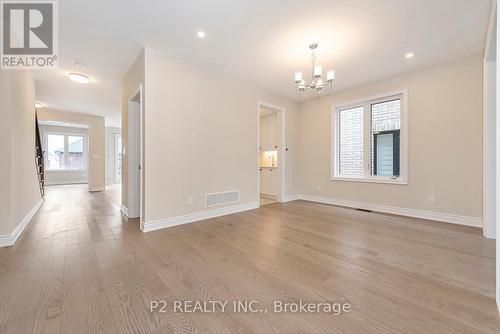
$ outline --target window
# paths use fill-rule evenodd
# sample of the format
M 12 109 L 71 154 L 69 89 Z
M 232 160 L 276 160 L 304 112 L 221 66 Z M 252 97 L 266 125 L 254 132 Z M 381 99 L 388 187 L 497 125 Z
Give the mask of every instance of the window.
M 387 94 L 333 107 L 332 114 L 332 180 L 393 183 L 407 183 L 407 163 L 406 102 L 406 91 Z
M 85 170 L 87 165 L 86 144 L 86 135 L 80 134 L 46 133 L 45 137 L 46 147 L 45 157 L 46 169 L 55 171 L 60 170 Z

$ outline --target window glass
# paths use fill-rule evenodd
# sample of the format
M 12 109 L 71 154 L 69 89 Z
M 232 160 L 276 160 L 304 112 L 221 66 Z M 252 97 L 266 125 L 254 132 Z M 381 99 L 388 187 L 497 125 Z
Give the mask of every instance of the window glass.
M 394 100 L 371 104 L 371 174 L 381 176 L 399 176 L 400 154 L 400 119 L 401 99 Z
M 68 136 L 68 145 L 67 160 L 67 164 L 66 169 L 85 169 L 84 152 L 84 136 Z
M 363 119 L 364 107 L 355 107 L 348 109 L 340 110 L 339 115 L 339 132 L 338 136 L 339 140 L 339 164 L 338 166 L 340 175 L 345 176 L 362 176 L 364 172 L 363 171 Z
M 46 169 L 64 169 L 65 167 L 64 149 L 65 145 L 65 140 L 64 135 L 49 134 L 47 137 L 47 153 L 46 151 L 47 159 L 47 164 Z

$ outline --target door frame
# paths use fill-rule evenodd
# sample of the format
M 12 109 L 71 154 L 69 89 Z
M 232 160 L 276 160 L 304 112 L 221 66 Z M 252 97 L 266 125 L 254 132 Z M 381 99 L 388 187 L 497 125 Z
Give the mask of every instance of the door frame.
M 278 169 L 280 173 L 279 184 L 277 198 L 277 202 L 285 202 L 286 195 L 285 194 L 285 184 L 286 176 L 285 178 L 286 166 L 286 153 L 287 147 L 285 143 L 285 116 L 286 110 L 284 107 L 280 107 L 264 101 L 259 100 L 257 104 L 257 154 L 256 158 L 257 172 L 257 200 L 259 208 L 260 206 L 260 148 L 260 115 L 261 107 L 265 107 L 276 110 L 277 114 L 277 122 L 278 128 L 282 133 L 278 133 L 279 137 L 279 142 L 278 144 L 279 152 Z
M 128 214 L 129 218 L 138 218 L 142 226 L 144 219 L 144 197 L 143 190 L 144 180 L 143 163 L 144 159 L 143 140 L 143 119 L 144 115 L 143 100 L 144 97 L 143 92 L 143 86 L 141 83 L 134 92 L 128 99 L 128 110 L 127 114 L 128 118 L 128 134 L 127 143 L 128 165 Z M 139 151 L 137 156 L 132 156 L 130 153 L 132 133 L 137 133 L 137 129 L 139 133 Z M 139 176 L 138 189 L 135 188 L 133 183 L 130 180 L 131 172 L 138 166 L 140 171 Z M 135 121 L 130 112 L 131 107 L 131 103 L 139 103 L 139 108 L 138 123 Z M 131 198 L 133 198 L 132 194 L 136 194 L 139 193 L 139 199 L 138 208 L 136 203 L 132 203 Z M 138 96 L 139 102 L 134 101 Z

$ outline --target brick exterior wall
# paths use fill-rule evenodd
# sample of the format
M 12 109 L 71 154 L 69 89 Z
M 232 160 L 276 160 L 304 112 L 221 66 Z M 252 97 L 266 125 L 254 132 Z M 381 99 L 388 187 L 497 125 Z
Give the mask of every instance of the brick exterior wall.
M 349 176 L 359 176 L 363 175 L 363 108 L 360 107 L 340 111 L 339 116 L 339 174 Z
M 392 101 L 375 104 L 372 107 L 371 121 L 372 123 L 372 131 L 376 132 L 380 131 L 384 131 L 400 129 L 400 99 Z

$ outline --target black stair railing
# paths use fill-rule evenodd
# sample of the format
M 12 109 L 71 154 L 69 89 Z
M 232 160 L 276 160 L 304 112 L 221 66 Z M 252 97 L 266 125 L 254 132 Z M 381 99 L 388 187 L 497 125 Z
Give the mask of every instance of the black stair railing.
M 35 109 L 35 161 L 41 195 L 44 199 L 44 184 L 45 180 L 44 177 L 45 176 L 44 171 L 44 162 L 42 144 L 41 140 L 40 135 L 38 120 L 37 114 Z

